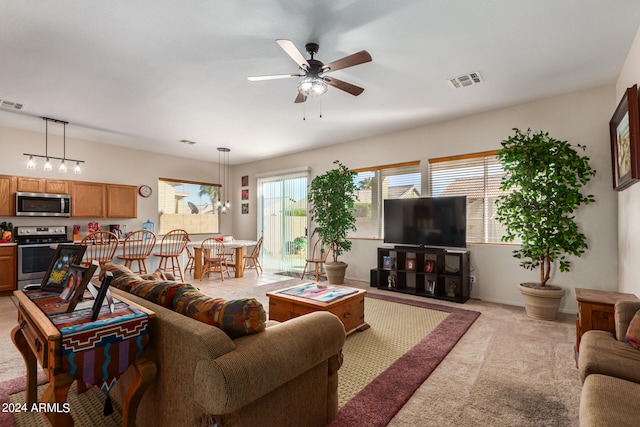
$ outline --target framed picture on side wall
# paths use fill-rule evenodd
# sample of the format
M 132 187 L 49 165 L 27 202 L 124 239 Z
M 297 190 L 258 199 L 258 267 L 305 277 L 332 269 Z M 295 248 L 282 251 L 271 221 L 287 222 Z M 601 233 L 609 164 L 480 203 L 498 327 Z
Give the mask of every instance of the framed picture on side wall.
M 249 179 L 248 175 L 246 175 L 241 177 L 241 186 L 243 187 L 247 187 L 249 184 L 248 178 Z
M 611 144 L 613 176 L 613 188 L 617 191 L 623 190 L 639 180 L 640 178 L 640 115 L 638 102 L 638 89 L 636 84 L 632 87 L 627 89 L 614 114 L 609 123 Z
M 241 213 L 244 214 L 248 214 L 249 212 L 249 204 L 247 203 L 243 203 L 241 206 Z
M 244 200 L 248 200 L 249 198 L 249 190 L 247 189 L 243 189 L 241 193 L 241 199 Z

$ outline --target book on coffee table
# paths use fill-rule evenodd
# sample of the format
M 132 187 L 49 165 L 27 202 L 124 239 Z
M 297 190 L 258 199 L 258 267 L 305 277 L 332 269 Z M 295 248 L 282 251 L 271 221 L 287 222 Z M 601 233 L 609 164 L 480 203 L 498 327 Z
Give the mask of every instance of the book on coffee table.
M 333 286 L 319 287 L 314 283 L 307 283 L 290 288 L 288 288 L 277 292 L 284 294 L 302 298 L 309 299 L 320 302 L 330 302 L 340 298 L 357 292 L 359 290 L 355 289 Z

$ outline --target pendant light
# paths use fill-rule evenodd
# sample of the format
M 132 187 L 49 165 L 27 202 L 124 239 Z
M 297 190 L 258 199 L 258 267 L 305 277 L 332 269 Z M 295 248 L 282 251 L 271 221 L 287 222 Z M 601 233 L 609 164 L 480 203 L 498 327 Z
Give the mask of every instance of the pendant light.
M 36 163 L 34 158 L 44 158 L 45 162 L 43 167 L 45 171 L 53 171 L 53 166 L 50 159 L 60 160 L 61 162 L 59 166 L 58 171 L 62 173 L 66 173 L 68 169 L 66 161 L 75 162 L 74 173 L 79 175 L 81 172 L 81 168 L 80 164 L 85 162 L 82 160 L 71 159 L 66 157 L 66 126 L 69 122 L 46 117 L 42 117 L 45 122 L 45 155 L 41 155 L 28 153 L 23 153 L 23 155 L 28 156 L 27 169 L 35 169 Z M 48 123 L 51 122 L 63 124 L 63 157 L 48 156 Z
M 226 214 L 228 209 L 230 209 L 230 205 L 228 189 L 225 187 L 228 186 L 228 176 L 229 172 L 228 167 L 228 159 L 230 148 L 221 147 L 217 148 L 219 154 L 219 159 L 218 163 L 219 181 L 221 186 L 219 192 L 218 196 L 218 200 L 215 202 L 215 206 L 219 209 L 221 213 Z M 220 179 L 220 172 L 222 168 L 222 182 Z M 227 198 L 222 197 L 224 193 L 222 192 L 226 192 Z M 222 153 L 222 162 L 221 164 L 220 157 Z M 223 203 L 222 200 L 226 200 Z

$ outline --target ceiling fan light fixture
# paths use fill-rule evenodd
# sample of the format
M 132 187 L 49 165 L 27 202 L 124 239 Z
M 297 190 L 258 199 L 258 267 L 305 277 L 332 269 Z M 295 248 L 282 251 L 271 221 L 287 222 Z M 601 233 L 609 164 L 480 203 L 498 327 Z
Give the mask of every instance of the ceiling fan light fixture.
M 317 97 L 323 95 L 327 91 L 328 87 L 326 83 L 322 78 L 315 76 L 308 76 L 303 79 L 299 83 L 297 88 L 300 93 L 307 97 Z

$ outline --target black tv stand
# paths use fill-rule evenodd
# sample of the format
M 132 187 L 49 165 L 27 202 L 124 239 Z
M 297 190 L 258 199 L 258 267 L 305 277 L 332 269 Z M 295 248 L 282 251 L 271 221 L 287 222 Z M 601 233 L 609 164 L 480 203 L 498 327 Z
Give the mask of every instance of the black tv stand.
M 371 286 L 381 289 L 462 303 L 466 302 L 470 296 L 469 267 L 469 252 L 465 250 L 448 251 L 444 248 L 428 248 L 413 246 L 397 246 L 393 247 L 382 247 L 377 249 L 377 267 L 371 271 Z

